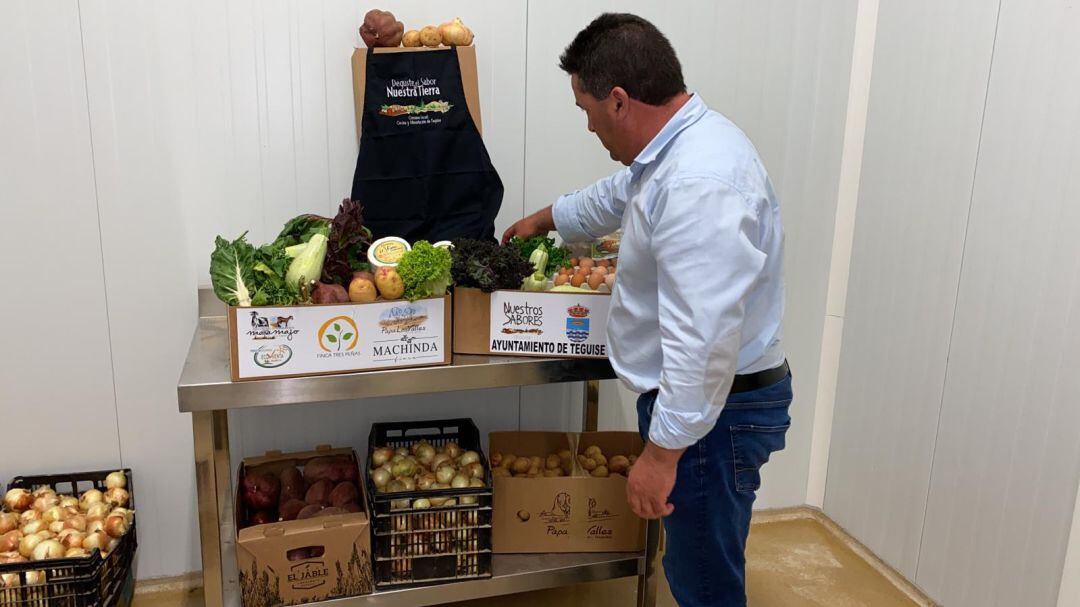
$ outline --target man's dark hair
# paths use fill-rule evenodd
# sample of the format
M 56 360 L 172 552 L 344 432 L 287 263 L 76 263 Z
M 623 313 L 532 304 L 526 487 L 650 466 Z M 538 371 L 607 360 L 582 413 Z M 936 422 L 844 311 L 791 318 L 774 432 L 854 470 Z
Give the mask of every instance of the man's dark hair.
M 652 105 L 660 105 L 686 90 L 680 63 L 668 39 L 649 21 L 632 14 L 605 13 L 599 16 L 577 35 L 560 57 L 560 66 L 563 71 L 577 76 L 580 89 L 599 99 L 607 98 L 612 88 L 619 85 L 634 99 Z

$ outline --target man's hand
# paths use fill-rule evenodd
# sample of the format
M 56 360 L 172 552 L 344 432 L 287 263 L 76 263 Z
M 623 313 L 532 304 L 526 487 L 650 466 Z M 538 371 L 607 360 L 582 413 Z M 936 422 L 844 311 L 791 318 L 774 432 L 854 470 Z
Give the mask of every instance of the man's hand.
M 520 220 L 507 229 L 502 238 L 502 244 L 506 244 L 512 237 L 517 236 L 523 239 L 527 239 L 538 234 L 546 234 L 555 228 L 552 212 L 552 207 L 549 206 Z
M 638 516 L 648 519 L 655 519 L 670 515 L 675 507 L 667 501 L 675 484 L 678 461 L 685 449 L 671 450 L 662 448 L 649 442 L 631 469 L 627 485 L 627 498 L 632 509 Z

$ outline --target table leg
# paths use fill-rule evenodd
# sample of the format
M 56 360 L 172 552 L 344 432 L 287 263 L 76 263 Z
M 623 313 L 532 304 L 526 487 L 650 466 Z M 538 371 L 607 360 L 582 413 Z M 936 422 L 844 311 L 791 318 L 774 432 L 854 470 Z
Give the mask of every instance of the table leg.
M 659 549 L 663 528 L 660 520 L 648 520 L 646 531 L 645 568 L 643 574 L 638 576 L 637 607 L 655 607 L 657 598 L 659 554 Z
M 222 543 L 221 530 L 222 521 L 231 520 L 231 491 L 227 410 L 192 412 L 197 495 L 205 604 L 208 607 L 224 607 L 224 580 L 221 547 Z
M 584 399 L 583 412 L 582 431 L 589 432 L 597 431 L 598 418 L 599 380 L 589 380 L 584 382 Z

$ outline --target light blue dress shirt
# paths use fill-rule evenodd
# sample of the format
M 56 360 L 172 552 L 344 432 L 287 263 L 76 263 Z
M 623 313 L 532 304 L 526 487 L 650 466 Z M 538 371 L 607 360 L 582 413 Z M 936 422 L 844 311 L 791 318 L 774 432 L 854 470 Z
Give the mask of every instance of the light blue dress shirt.
M 771 369 L 783 363 L 785 357 L 781 344 L 784 291 L 781 269 L 784 239 L 779 206 L 765 168 L 751 142 L 739 128 L 694 95 L 670 120 L 629 167 L 582 190 L 560 197 L 552 208 L 557 232 L 568 242 L 596 239 L 622 228 L 618 267 L 612 295 L 607 337 L 610 358 L 617 375 L 635 393 L 659 389 L 648 437 L 657 445 L 671 449 L 687 447 L 697 442 L 713 428 L 731 389 L 734 375 Z

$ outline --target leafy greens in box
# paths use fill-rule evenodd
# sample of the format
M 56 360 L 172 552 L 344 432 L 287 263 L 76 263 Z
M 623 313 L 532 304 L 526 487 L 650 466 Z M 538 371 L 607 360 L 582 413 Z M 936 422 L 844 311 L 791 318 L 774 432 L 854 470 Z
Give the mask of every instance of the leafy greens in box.
M 509 246 L 500 246 L 493 241 L 465 239 L 460 239 L 453 242 L 451 273 L 453 284 L 461 287 L 476 288 L 488 293 L 501 289 L 519 289 L 525 277 L 533 273 L 534 268 L 527 260 L 521 256 L 517 247 Z

